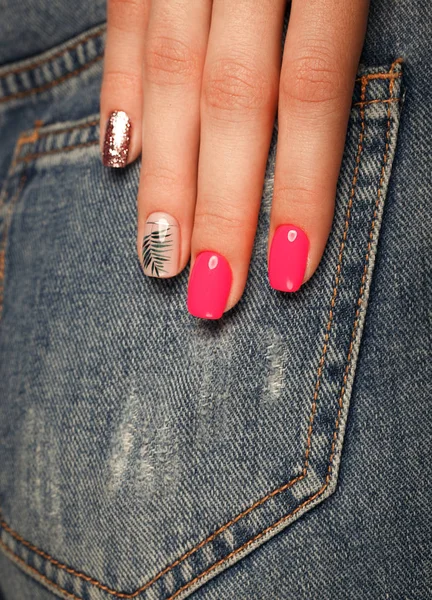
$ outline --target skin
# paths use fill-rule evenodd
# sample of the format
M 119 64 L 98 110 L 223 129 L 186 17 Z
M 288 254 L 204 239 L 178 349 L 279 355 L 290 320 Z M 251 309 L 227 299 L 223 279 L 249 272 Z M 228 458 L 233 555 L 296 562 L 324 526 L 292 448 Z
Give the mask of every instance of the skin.
M 306 232 L 310 244 L 304 283 L 312 276 L 321 259 L 332 224 L 336 186 L 342 157 L 354 83 L 367 23 L 368 0 L 292 0 L 288 30 L 283 54 L 280 43 L 286 0 L 108 0 L 108 32 L 101 100 L 101 145 L 108 115 L 116 109 L 126 111 L 133 124 L 128 163 L 143 155 L 138 200 L 137 252 L 140 257 L 145 221 L 151 212 L 164 211 L 176 217 L 181 229 L 179 272 L 202 251 L 210 250 L 221 253 L 231 265 L 233 280 L 225 311 L 239 302 L 246 283 L 260 205 L 265 168 L 276 110 L 278 114 L 278 143 L 269 239 L 269 247 L 276 228 L 282 224 L 294 224 Z

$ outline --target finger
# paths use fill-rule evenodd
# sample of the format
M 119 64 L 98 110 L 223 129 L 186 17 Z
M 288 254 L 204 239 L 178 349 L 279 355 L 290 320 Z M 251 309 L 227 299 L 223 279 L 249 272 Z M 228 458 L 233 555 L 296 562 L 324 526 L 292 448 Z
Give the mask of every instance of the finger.
M 144 63 L 144 101 L 142 166 L 138 202 L 138 225 L 137 244 L 138 254 L 145 273 L 150 276 L 167 277 L 175 275 L 184 268 L 190 256 L 190 242 L 196 196 L 196 190 L 200 116 L 199 109 L 201 80 L 207 43 L 211 11 L 211 0 L 165 2 L 167 0 L 153 0 L 151 9 Z
M 269 254 L 269 280 L 272 287 L 279 290 L 294 292 L 314 273 L 322 256 L 332 222 L 337 181 L 342 157 L 353 87 L 366 27 L 368 4 L 366 0 L 312 0 L 308 2 L 293 0 L 285 47 L 281 76 L 278 116 L 279 124 L 274 190 L 269 238 L 272 242 Z
M 194 316 L 213 319 L 217 318 L 239 301 L 245 285 L 256 228 L 266 163 L 276 108 L 281 52 L 281 38 L 285 1 L 281 0 L 264 1 L 260 0 L 214 0 L 212 22 L 204 72 L 201 106 L 201 140 L 199 161 L 198 192 L 192 243 L 192 268 L 188 291 L 188 309 Z
M 101 92 L 100 123 L 102 160 L 105 166 L 114 167 L 123 167 L 137 158 L 141 150 L 141 129 L 143 96 L 142 85 L 142 66 L 144 51 L 145 32 L 147 21 L 149 0 L 108 0 L 108 18 L 107 37 L 104 61 L 104 72 Z

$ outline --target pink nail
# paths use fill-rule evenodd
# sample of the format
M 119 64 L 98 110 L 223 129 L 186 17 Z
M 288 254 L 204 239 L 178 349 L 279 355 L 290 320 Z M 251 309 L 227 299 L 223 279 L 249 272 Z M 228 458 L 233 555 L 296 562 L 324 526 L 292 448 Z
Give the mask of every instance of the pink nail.
M 221 255 L 215 252 L 205 251 L 199 254 L 195 261 L 189 281 L 187 305 L 189 311 L 193 316 L 206 319 L 219 319 L 223 314 L 227 301 L 231 287 L 232 279 L 232 274 L 228 261 Z
M 277 290 L 287 292 L 294 292 L 299 289 L 303 281 L 306 268 L 309 246 L 309 241 L 307 235 L 299 228 L 293 225 L 281 225 L 275 231 L 271 246 L 269 260 L 269 279 L 271 287 Z

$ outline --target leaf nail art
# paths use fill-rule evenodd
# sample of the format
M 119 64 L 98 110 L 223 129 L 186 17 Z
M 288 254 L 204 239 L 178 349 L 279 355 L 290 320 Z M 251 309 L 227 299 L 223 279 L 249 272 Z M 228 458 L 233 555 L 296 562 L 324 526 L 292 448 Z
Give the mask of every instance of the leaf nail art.
M 179 227 L 177 221 L 171 216 L 164 213 L 153 213 L 149 217 L 146 223 L 142 247 L 142 263 L 145 275 L 156 277 L 170 277 L 177 273 L 179 253 Z

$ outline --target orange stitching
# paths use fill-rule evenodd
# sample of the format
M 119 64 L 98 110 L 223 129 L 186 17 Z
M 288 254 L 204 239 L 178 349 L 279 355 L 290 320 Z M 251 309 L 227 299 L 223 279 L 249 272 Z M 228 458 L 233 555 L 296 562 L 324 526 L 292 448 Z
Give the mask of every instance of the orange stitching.
M 257 501 L 247 509 L 225 524 L 179 558 L 160 572 L 152 579 L 135 591 L 130 593 L 116 591 L 95 579 L 81 572 L 78 572 L 53 558 L 48 554 L 33 545 L 23 538 L 7 525 L 4 520 L 0 520 L 1 526 L 15 539 L 59 568 L 67 572 L 92 584 L 96 587 L 114 596 L 126 599 L 132 599 L 150 587 L 166 574 L 219 535 L 242 518 L 251 512 L 271 498 L 286 490 L 297 482 L 303 479 L 304 475 L 302 474 Z
M 365 265 L 356 314 L 347 361 L 339 402 L 339 407 L 336 421 L 326 482 L 318 492 L 306 500 L 293 511 L 262 531 L 225 557 L 215 563 L 205 571 L 183 586 L 167 600 L 172 600 L 191 585 L 244 549 L 288 519 L 323 493 L 328 486 L 330 481 L 335 448 L 345 393 L 345 388 L 352 357 L 352 350 L 358 324 L 358 318 L 364 292 L 364 284 L 366 276 L 370 250 L 377 211 L 381 196 L 382 183 L 385 175 L 389 146 L 391 119 L 390 104 L 388 110 L 388 123 L 386 148 L 379 186 L 378 194 L 371 227 Z M 111 591 L 100 583 L 63 565 L 61 566 L 73 574 L 81 577 L 114 595 L 125 598 L 133 598 L 158 580 L 161 576 L 169 571 L 215 537 L 230 525 L 226 524 L 210 536 L 177 560 L 142 587 L 131 594 L 124 594 Z M 278 493 L 280 489 L 286 489 L 304 477 L 303 474 L 258 501 L 230 522 L 232 524 L 261 504 Z M 57 561 L 22 538 L 2 520 L 2 525 L 11 535 L 55 564 L 62 565 Z M 336 283 L 340 277 L 340 263 L 346 239 L 347 229 L 347 224 L 350 214 L 354 195 L 351 191 L 346 217 L 345 228 L 339 254 Z M 19 557 L 12 552 L 1 540 L 0 542 L 2 546 L 28 568 L 34 571 L 51 585 L 64 592 L 76 600 L 82 600 L 76 596 L 70 594 L 28 565 Z M 361 155 L 360 149 L 363 142 L 365 126 L 364 121 L 364 110 L 362 110 L 362 129 L 360 134 L 356 166 L 353 179 L 353 187 L 355 188 L 358 178 L 359 164 L 357 160 Z M 362 90 L 364 94 L 367 83 L 366 75 L 362 80 Z M 329 321 L 327 325 L 327 331 L 334 312 L 330 310 Z M 321 360 L 318 373 L 320 378 L 322 371 Z M 333 291 L 332 304 L 333 309 L 335 296 Z M 394 89 L 391 81 L 390 86 L 390 93 Z M 328 339 L 326 332 L 325 347 Z
M 77 75 L 83 71 L 89 68 L 93 65 L 99 61 L 103 59 L 103 55 L 101 55 L 96 57 L 84 65 L 77 69 L 67 74 L 56 80 L 54 80 L 42 86 L 21 92 L 8 96 L 0 98 L 0 103 L 2 103 L 15 99 L 43 92 L 48 90 L 62 83 L 68 79 Z
M 20 135 L 17 144 L 17 153 L 21 149 L 22 145 L 27 144 L 34 144 L 39 138 L 39 130 L 43 123 L 43 122 L 39 120 L 34 122 L 34 129 L 29 132 L 25 132 Z
M 403 64 L 404 60 L 401 56 L 392 63 L 390 70 L 390 73 L 393 73 L 396 66 L 396 65 L 400 65 Z M 399 77 L 401 77 L 403 73 L 399 73 Z M 392 88 L 390 85 L 390 93 L 392 89 Z
M 317 402 L 325 358 L 327 351 L 333 319 L 333 312 L 335 305 L 340 280 L 341 268 L 350 219 L 352 206 L 356 190 L 363 147 L 365 128 L 365 116 L 364 107 L 360 109 L 361 119 L 361 132 L 360 130 L 356 159 L 356 163 L 354 171 L 351 190 L 346 215 L 344 230 L 338 256 L 337 271 L 331 302 L 331 307 L 325 333 L 323 350 L 318 368 L 317 377 L 313 398 L 311 414 L 310 415 L 306 448 L 305 464 L 302 472 L 306 475 L 309 463 L 309 456 L 311 448 L 312 431 L 316 410 Z M 363 102 L 366 94 L 367 80 L 365 76 L 362 81 L 361 98 Z
M 100 123 L 97 119 L 93 121 L 76 126 L 62 129 L 45 132 L 39 134 L 39 138 L 43 138 L 52 135 L 61 134 L 97 125 Z M 379 99 L 367 101 L 361 101 L 353 104 L 353 107 L 362 107 L 370 104 L 399 102 L 399 98 L 392 98 L 388 99 Z M 45 152 L 43 153 L 29 154 L 16 160 L 17 163 L 34 159 L 49 153 Z M 53 154 L 59 152 L 70 150 L 81 146 L 69 146 L 56 150 L 48 151 Z M 376 78 L 374 74 L 372 75 L 367 75 L 355 80 L 358 81 L 367 82 L 372 78 Z M 393 76 L 391 72 L 383 78 L 390 78 L 386 76 L 391 74 L 391 83 L 394 83 L 394 79 L 401 77 L 401 73 Z M 400 64 L 403 59 L 397 59 L 391 66 L 391 70 L 393 70 L 396 64 Z M 363 94 L 361 97 L 364 98 Z
M 396 79 L 402 77 L 402 73 L 393 73 L 392 70 L 396 64 L 400 64 L 402 61 L 403 63 L 402 59 L 399 59 L 393 63 L 391 67 L 391 70 L 387 73 L 377 73 L 373 74 L 365 75 L 356 79 L 355 82 L 361 82 L 366 77 L 367 81 L 379 79 Z
M 13 161 L 12 162 L 12 166 L 15 167 L 17 163 L 19 154 L 23 145 L 28 144 L 34 144 L 39 138 L 39 128 L 43 125 L 43 121 L 38 120 L 34 122 L 34 129 L 30 131 L 25 132 L 20 135 L 16 144 Z
M 166 600 L 173 600 L 183 591 L 187 589 L 197 581 L 241 551 L 269 532 L 277 527 L 319 496 L 326 490 L 330 483 L 333 466 L 333 462 L 340 423 L 340 419 L 344 404 L 344 400 L 349 372 L 351 365 L 352 353 L 358 326 L 360 314 L 360 310 L 363 300 L 365 288 L 365 284 L 370 257 L 370 253 L 376 221 L 377 212 L 381 199 L 382 186 L 385 175 L 385 171 L 388 159 L 388 153 L 390 142 L 391 118 L 390 103 L 387 112 L 388 119 L 387 123 L 386 142 L 382 168 L 377 197 L 370 229 L 364 268 L 361 283 L 355 318 L 342 386 L 338 404 L 339 406 L 334 430 L 326 482 L 318 492 L 300 505 L 291 513 L 265 529 L 254 537 L 222 559 L 215 563 L 205 571 L 183 586 Z M 364 110 L 362 110 L 362 130 L 360 135 L 361 143 L 363 142 L 364 134 Z M 367 80 L 365 77 L 362 82 L 362 92 L 364 93 L 367 84 Z M 390 93 L 392 97 L 394 80 L 390 81 Z M 356 179 L 356 174 L 352 180 Z M 345 243 L 345 234 L 344 239 L 343 243 Z
M 399 98 L 393 98 L 389 99 L 379 99 L 361 102 L 356 102 L 358 103 L 353 104 L 353 107 L 360 106 L 358 107 L 365 106 L 372 104 L 385 103 L 389 103 L 400 102 Z M 390 80 L 393 81 L 395 80 Z
M 381 202 L 382 185 L 384 180 L 388 158 L 388 154 L 390 143 L 391 121 L 391 107 L 389 103 L 387 110 L 387 121 L 386 142 L 384 152 L 382 168 L 370 231 L 363 273 L 361 281 L 358 304 L 355 316 L 355 320 L 347 360 L 341 393 L 339 400 L 339 406 L 335 429 L 333 435 L 333 439 L 329 464 L 329 468 L 326 480 L 328 485 L 330 480 L 332 469 L 332 464 L 334 456 L 341 413 L 343 406 L 343 399 L 345 392 L 345 387 L 348 379 L 349 367 L 351 360 L 354 343 L 360 315 L 360 311 L 363 299 L 372 243 L 378 209 Z M 394 79 L 391 79 L 389 86 L 390 96 L 393 97 Z M 398 63 L 401 59 L 393 63 L 392 68 Z
M 291 517 L 322 494 L 328 486 L 328 483 L 325 483 L 320 490 L 301 504 L 289 514 L 284 516 L 271 526 L 268 527 L 252 538 L 240 547 L 233 551 L 228 555 L 215 563 L 198 576 L 180 588 L 171 596 L 166 600 L 172 600 L 176 597 L 183 591 L 227 560 L 234 556 L 273 529 L 278 526 Z M 30 566 L 20 557 L 16 554 L 0 539 L 0 545 L 17 560 L 27 568 L 34 572 L 37 576 L 66 595 L 74 600 L 82 600 L 82 598 L 70 593 L 66 590 L 46 577 L 36 569 Z M 132 595 L 126 594 L 117 594 L 121 597 L 128 598 L 133 598 L 144 590 L 140 589 Z
M 59 149 L 55 149 L 32 154 L 28 154 L 23 157 L 16 160 L 14 164 L 18 164 L 24 162 L 28 162 L 36 159 L 43 156 L 47 155 L 51 155 L 70 151 L 75 149 L 93 146 L 98 144 L 98 140 L 63 147 Z
M 74 44 L 70 46 L 66 47 L 62 50 L 38 62 L 33 63 L 29 65 L 21 67 L 15 70 L 11 70 L 4 73 L 0 75 L 0 79 L 6 78 L 11 75 L 14 75 L 37 68 L 55 59 L 60 57 L 92 39 L 100 36 L 106 29 L 106 25 L 104 23 L 97 31 L 78 41 Z
M 92 120 L 94 121 L 87 122 L 80 125 L 75 126 L 61 129 L 42 132 L 39 136 L 39 138 L 43 138 L 47 137 L 51 135 L 56 135 L 75 131 L 98 125 L 100 120 Z
M 38 579 L 41 579 L 47 583 L 55 589 L 59 590 L 69 598 L 73 600 L 82 600 L 82 598 L 75 595 L 69 592 L 54 582 L 50 580 L 36 569 L 28 564 L 20 557 L 16 554 L 0 539 L 0 546 L 3 547 L 4 551 L 12 556 L 14 560 L 22 564 L 25 570 L 28 570 L 34 573 Z
M 42 156 L 55 154 L 72 150 L 78 148 L 87 147 L 98 144 L 97 140 L 94 141 L 66 146 L 56 149 L 34 153 L 29 153 L 15 159 L 14 166 L 23 162 L 28 162 Z M 100 121 L 95 120 L 93 121 L 76 126 L 42 133 L 35 136 L 36 132 L 35 130 L 33 134 L 23 138 L 22 142 L 20 142 L 21 138 L 18 141 L 18 151 L 24 143 L 29 143 L 34 142 L 38 139 L 44 138 L 50 135 L 61 134 L 86 128 L 97 125 Z
M 291 517 L 322 494 L 328 486 L 326 482 L 319 491 L 305 501 L 290 513 L 281 518 L 275 523 L 268 527 L 252 538 L 240 547 L 235 550 L 209 567 L 209 568 L 182 587 L 169 598 L 166 600 L 172 600 L 183 591 L 192 585 L 196 581 L 203 577 L 224 562 L 237 554 L 242 550 L 252 544 L 270 531 Z M 75 600 L 83 600 L 79 597 L 71 594 L 57 584 L 52 581 L 35 569 L 27 564 L 23 559 L 16 554 L 0 539 L 0 545 L 9 553 L 13 556 L 26 567 L 34 572 L 46 582 Z M 133 598 L 145 590 L 141 588 L 132 594 L 115 593 L 115 595 L 124 598 Z M 104 586 L 100 588 L 109 593 L 112 592 Z
M 178 596 L 183 591 L 189 588 L 194 583 L 225 562 L 265 535 L 270 531 L 277 527 L 295 514 L 322 494 L 328 486 L 326 482 L 316 493 L 301 504 L 289 514 L 284 516 L 275 523 L 265 529 L 238 548 L 222 559 L 221 559 L 212 565 L 205 571 L 183 586 L 166 600 L 172 600 Z

